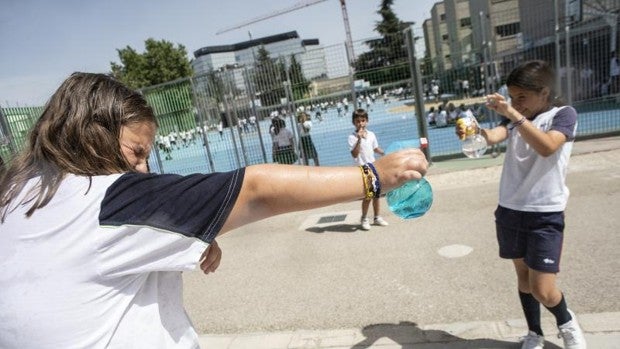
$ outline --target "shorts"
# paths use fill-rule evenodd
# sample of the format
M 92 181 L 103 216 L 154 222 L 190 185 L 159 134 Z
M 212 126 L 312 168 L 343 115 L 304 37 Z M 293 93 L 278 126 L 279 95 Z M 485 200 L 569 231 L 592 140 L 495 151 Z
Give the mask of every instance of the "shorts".
M 305 159 L 312 158 L 318 158 L 317 154 L 316 149 L 310 136 L 301 136 L 300 139 L 302 154 L 307 158 Z
M 278 147 L 273 155 L 273 161 L 282 164 L 291 164 L 295 163 L 298 159 L 298 157 L 292 145 L 287 146 Z
M 528 212 L 512 210 L 499 205 L 495 212 L 496 231 L 500 258 L 513 259 L 523 258 L 526 265 L 533 270 L 550 273 L 558 273 L 563 243 L 564 217 L 564 212 Z

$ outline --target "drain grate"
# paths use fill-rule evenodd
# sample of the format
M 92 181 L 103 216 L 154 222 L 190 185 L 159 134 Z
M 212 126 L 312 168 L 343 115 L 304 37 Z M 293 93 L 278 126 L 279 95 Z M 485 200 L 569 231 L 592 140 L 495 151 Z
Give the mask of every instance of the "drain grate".
M 346 215 L 341 215 L 325 216 L 321 217 L 318 221 L 317 224 L 323 224 L 328 223 L 341 222 L 345 220 L 347 215 L 345 214 Z

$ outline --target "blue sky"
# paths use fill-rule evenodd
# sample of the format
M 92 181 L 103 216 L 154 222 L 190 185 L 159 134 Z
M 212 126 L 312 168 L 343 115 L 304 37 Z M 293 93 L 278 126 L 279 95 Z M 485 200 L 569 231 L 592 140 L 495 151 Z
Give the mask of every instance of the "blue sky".
M 118 62 L 117 49 L 129 46 L 143 53 L 145 40 L 149 37 L 184 45 L 191 59 L 194 50 L 206 46 L 229 44 L 248 40 L 248 31 L 256 38 L 294 30 L 304 39 L 318 38 L 323 45 L 337 44 L 345 42 L 345 32 L 340 2 L 336 0 L 328 0 L 242 28 L 218 35 L 218 31 L 266 14 L 291 7 L 303 1 L 299 0 L 103 0 L 0 0 L 0 42 L 2 46 L 0 57 L 0 106 L 34 106 L 43 105 L 62 81 L 74 71 L 105 72 L 110 71 L 110 62 Z M 353 41 L 377 36 L 373 29 L 380 17 L 376 12 L 381 0 L 347 0 L 346 5 Z M 393 8 L 401 20 L 417 22 L 415 27 L 420 27 L 423 21 L 430 16 L 430 11 L 436 0 L 394 0 Z

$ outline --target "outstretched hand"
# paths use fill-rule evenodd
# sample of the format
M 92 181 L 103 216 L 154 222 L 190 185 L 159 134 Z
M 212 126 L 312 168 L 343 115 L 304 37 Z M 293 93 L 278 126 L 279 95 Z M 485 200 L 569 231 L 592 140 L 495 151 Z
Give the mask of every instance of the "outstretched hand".
M 409 181 L 420 179 L 426 174 L 428 167 L 428 162 L 423 152 L 420 149 L 412 148 L 400 150 L 377 159 L 374 164 L 378 172 L 381 183 L 382 189 L 386 191 L 400 186 Z
M 268 164 L 248 166 L 245 170 L 243 184 L 234 206 L 220 232 L 226 232 L 252 222 L 284 213 L 311 209 L 331 205 L 365 197 L 365 190 L 363 177 L 358 166 L 321 167 Z M 381 189 L 385 192 L 400 186 L 409 181 L 422 178 L 426 174 L 428 163 L 423 152 L 419 149 L 411 148 L 397 151 L 379 158 L 374 163 L 381 185 Z

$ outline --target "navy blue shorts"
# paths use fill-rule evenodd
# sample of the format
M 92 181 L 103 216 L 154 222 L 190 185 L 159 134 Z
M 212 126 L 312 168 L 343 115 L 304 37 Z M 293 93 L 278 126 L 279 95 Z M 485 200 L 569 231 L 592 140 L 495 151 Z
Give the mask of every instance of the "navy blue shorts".
M 512 210 L 499 205 L 495 212 L 496 231 L 500 258 L 513 259 L 523 258 L 526 265 L 530 268 L 542 272 L 555 273 L 559 272 L 559 268 L 563 242 L 564 218 L 564 212 L 528 212 Z

